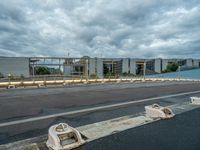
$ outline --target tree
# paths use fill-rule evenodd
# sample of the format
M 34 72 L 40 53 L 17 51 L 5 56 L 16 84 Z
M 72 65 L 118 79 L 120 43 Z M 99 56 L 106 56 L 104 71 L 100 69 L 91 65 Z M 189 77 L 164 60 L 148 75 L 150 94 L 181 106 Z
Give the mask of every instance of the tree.
M 173 72 L 177 71 L 177 70 L 179 66 L 178 64 L 174 62 L 175 63 L 171 63 L 167 65 L 166 73 L 167 72 Z
M 128 76 L 128 73 L 127 72 L 123 72 L 122 75 L 123 76 Z
M 23 81 L 24 79 L 25 78 L 23 74 L 21 74 L 20 77 Z
M 35 72 L 36 70 L 36 75 L 49 75 L 50 74 L 50 70 L 49 72 L 48 68 L 44 67 L 40 67 L 36 68 Z
M 4 77 L 2 73 L 0 71 L 0 78 L 3 78 Z

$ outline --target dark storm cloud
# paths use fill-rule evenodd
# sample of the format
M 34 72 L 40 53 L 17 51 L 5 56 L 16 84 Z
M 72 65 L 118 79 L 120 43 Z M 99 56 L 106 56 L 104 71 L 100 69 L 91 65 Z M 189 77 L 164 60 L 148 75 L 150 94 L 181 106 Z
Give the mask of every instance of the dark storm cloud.
M 200 14 L 200 2 L 197 0 L 170 0 L 166 1 L 162 0 L 112 0 L 108 1 L 104 0 L 46 0 L 42 1 L 36 0 L 31 1 L 21 0 L 8 0 L 0 2 L 0 55 L 9 56 L 67 56 L 67 52 L 72 56 L 83 56 L 88 55 L 92 57 L 96 56 L 113 57 L 144 57 L 148 58 L 153 57 L 193 57 L 197 58 L 200 57 Z

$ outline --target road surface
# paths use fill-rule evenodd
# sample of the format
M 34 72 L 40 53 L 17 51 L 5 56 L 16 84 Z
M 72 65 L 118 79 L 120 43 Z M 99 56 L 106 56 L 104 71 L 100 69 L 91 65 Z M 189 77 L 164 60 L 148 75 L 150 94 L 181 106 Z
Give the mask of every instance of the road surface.
M 163 120 L 131 129 L 102 138 L 88 143 L 81 147 L 75 150 L 200 150 L 200 121 L 199 117 L 200 113 L 200 109 L 196 109 L 191 111 L 178 115 L 174 118 L 169 120 Z
M 2 144 L 33 137 L 38 136 L 43 134 L 47 134 L 48 128 L 50 125 L 60 122 L 65 122 L 75 127 L 105 120 L 127 115 L 140 113 L 144 111 L 144 106 L 153 103 L 158 103 L 166 106 L 181 102 L 188 101 L 190 96 L 200 96 L 200 84 L 196 83 L 180 82 L 159 82 L 153 83 L 116 84 L 92 86 L 60 88 L 44 89 L 22 90 L 17 90 L 5 91 L 0 93 L 0 144 Z M 69 115 L 64 115 L 54 116 L 55 114 L 59 114 L 81 110 L 85 110 L 96 107 L 100 107 L 101 106 L 105 109 L 101 109 L 92 111 L 84 111 L 80 113 L 73 113 Z M 137 102 L 127 105 L 123 105 L 116 107 L 105 108 L 105 106 L 128 102 L 133 102 Z M 37 120 L 40 116 L 47 116 L 46 118 Z M 22 123 L 25 119 L 30 119 L 29 121 Z M 186 93 L 182 95 L 176 96 L 179 93 Z M 188 94 L 187 93 L 197 91 L 196 93 Z M 167 96 L 163 98 L 158 98 L 162 96 Z M 147 100 L 150 98 L 154 98 L 149 101 Z M 32 118 L 36 118 L 36 120 L 32 120 Z M 8 125 L 4 125 L 2 124 L 8 123 Z M 14 124 L 9 124 L 11 122 Z

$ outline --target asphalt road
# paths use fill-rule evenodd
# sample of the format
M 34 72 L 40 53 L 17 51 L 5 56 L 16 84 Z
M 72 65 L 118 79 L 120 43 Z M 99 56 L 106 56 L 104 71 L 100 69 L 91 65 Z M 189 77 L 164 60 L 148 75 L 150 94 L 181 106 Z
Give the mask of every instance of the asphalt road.
M 150 84 L 148 83 L 141 87 L 134 87 L 127 85 L 127 87 L 120 88 L 120 84 L 107 88 L 104 86 L 97 87 L 93 86 L 88 89 L 84 87 L 85 88 L 67 88 L 61 91 L 54 92 L 53 89 L 42 89 L 41 88 L 39 92 L 38 89 L 23 91 L 22 90 L 10 91 L 11 92 L 6 94 L 2 93 L 0 96 L 0 122 L 10 121 L 12 120 L 36 116 L 49 114 L 56 113 L 68 110 L 72 110 L 80 108 L 89 107 L 97 105 L 102 105 L 121 102 L 126 101 L 130 101 L 152 97 L 156 97 L 161 95 L 165 95 L 184 92 L 193 91 L 200 89 L 200 84 L 186 84 L 162 85 L 156 86 L 156 84 L 152 86 L 146 86 Z M 22 94 L 26 92 L 29 92 L 29 94 Z
M 0 93 L 0 123 L 17 120 L 64 112 L 104 105 L 112 104 L 117 103 L 128 101 L 133 101 L 141 99 L 173 94 L 200 90 L 200 84 L 196 83 L 185 83 L 166 82 L 162 83 L 152 83 L 130 84 L 120 84 L 106 85 L 65 88 L 51 89 L 16 90 L 6 91 Z M 46 119 L 42 120 L 19 124 L 3 127 L 0 128 L 0 144 L 7 143 L 14 141 L 37 136 L 43 134 L 47 134 L 48 127 L 53 124 L 60 122 L 66 122 L 75 127 L 87 124 L 109 119 L 126 115 L 135 114 L 144 111 L 144 106 L 155 102 L 164 105 L 170 105 L 179 102 L 188 101 L 190 95 L 186 96 L 173 97 L 162 100 L 157 100 L 149 102 L 145 102 L 122 107 L 114 108 L 87 113 L 82 113 L 74 115 L 63 116 Z
M 191 111 L 178 115 L 174 118 L 170 120 L 163 120 L 131 129 L 118 133 L 96 140 L 86 144 L 76 150 L 200 150 L 200 119 L 199 117 L 200 113 L 200 109 L 196 109 Z

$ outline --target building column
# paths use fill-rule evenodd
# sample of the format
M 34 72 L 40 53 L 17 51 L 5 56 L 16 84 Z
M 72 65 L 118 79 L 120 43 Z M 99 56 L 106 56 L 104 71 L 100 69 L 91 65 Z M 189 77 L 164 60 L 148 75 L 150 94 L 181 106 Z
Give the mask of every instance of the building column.
M 136 60 L 134 59 L 130 59 L 130 73 L 135 74 L 136 74 Z
M 97 64 L 96 66 L 97 68 L 97 75 L 99 78 L 103 78 L 103 60 L 101 58 L 97 58 L 97 62 L 96 60 Z
M 157 73 L 161 73 L 161 59 L 155 59 L 154 67 L 154 71 Z
M 167 59 L 162 59 L 162 71 L 166 70 L 167 69 L 168 61 Z
M 186 59 L 186 66 L 188 67 L 192 67 L 193 66 L 193 62 L 192 61 L 194 60 L 190 59 Z
M 93 74 L 96 74 L 95 69 L 96 64 L 95 59 L 96 58 L 90 58 L 89 61 L 89 76 Z
M 63 64 L 63 72 L 65 76 L 71 76 L 71 74 L 73 71 L 73 66 L 69 64 Z
M 196 67 L 200 67 L 199 64 L 200 61 L 196 59 L 192 61 L 194 62 L 193 66 Z
M 129 73 L 129 60 L 130 59 L 126 58 L 122 60 L 122 73 L 126 73 L 124 72 Z

